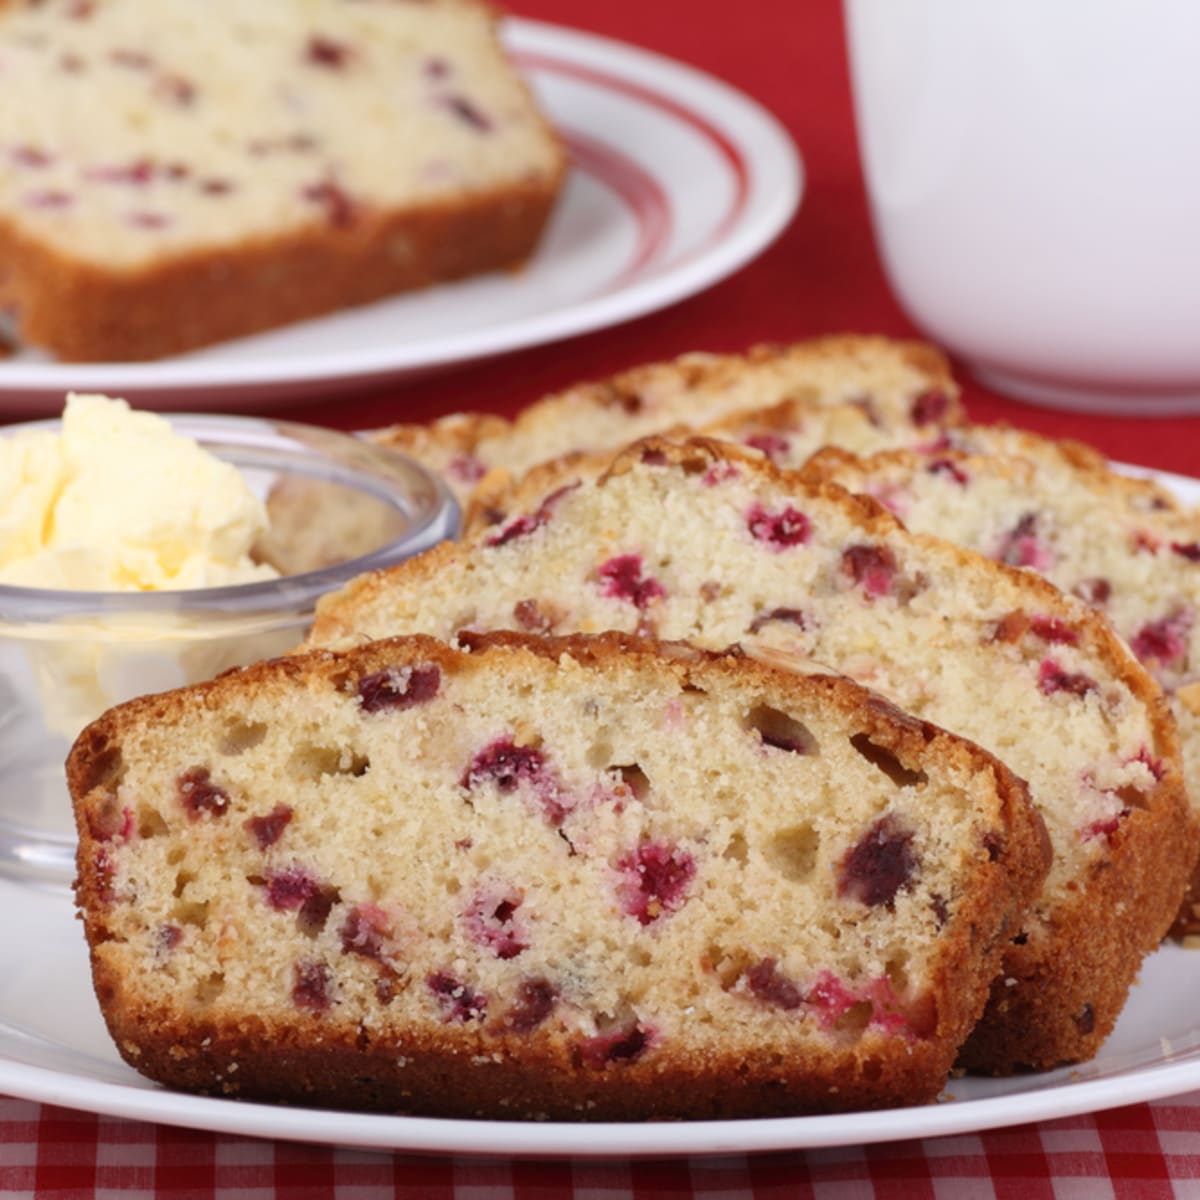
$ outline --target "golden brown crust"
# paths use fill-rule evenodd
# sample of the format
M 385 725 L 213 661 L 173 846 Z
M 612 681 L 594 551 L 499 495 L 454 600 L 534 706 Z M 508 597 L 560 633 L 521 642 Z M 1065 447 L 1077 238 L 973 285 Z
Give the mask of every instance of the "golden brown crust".
M 768 668 L 735 652 L 717 655 L 683 645 L 669 647 L 619 635 L 538 639 L 509 633 L 475 636 L 468 654 L 421 636 L 377 642 L 345 654 L 327 652 L 257 664 L 202 685 L 131 702 L 106 714 L 76 743 L 67 765 L 80 833 L 78 898 L 90 947 L 97 996 L 119 1051 L 134 1068 L 170 1086 L 222 1095 L 432 1115 L 583 1119 L 704 1118 L 761 1116 L 913 1104 L 935 1099 L 959 1045 L 977 1018 L 1008 935 L 1039 888 L 1049 863 L 1048 839 L 1022 782 L 975 745 L 898 711 L 893 705 L 843 678 L 819 675 L 801 676 Z M 646 671 L 667 672 L 686 688 L 763 690 L 775 704 L 835 710 L 908 769 L 947 767 L 959 778 L 989 776 L 997 806 L 989 849 L 972 860 L 955 920 L 940 935 L 925 1037 L 867 1036 L 848 1043 L 832 1039 L 816 1053 L 772 1049 L 728 1051 L 716 1036 L 701 1053 L 663 1054 L 600 1069 L 580 1061 L 578 1048 L 557 1032 L 514 1035 L 474 1026 L 429 1024 L 399 1029 L 383 1015 L 368 1027 L 324 1017 L 277 1020 L 249 1011 L 204 1014 L 183 997 L 178 1004 L 145 999 L 141 979 L 115 968 L 108 941 L 117 937 L 105 864 L 122 740 L 139 726 L 166 725 L 192 706 L 216 713 L 236 710 L 236 700 L 256 690 L 318 693 L 341 689 L 344 680 L 406 662 L 437 662 L 445 673 L 498 670 L 521 673 L 526 658 L 559 660 L 566 655 L 597 673 L 633 662 Z
M 199 251 L 137 271 L 118 273 L 66 257 L 0 221 L 0 258 L 10 269 L 10 291 L 18 304 L 22 337 L 66 360 L 109 361 L 160 357 L 375 300 L 388 295 L 486 271 L 516 268 L 529 256 L 538 241 L 557 195 L 559 178 L 521 183 L 495 192 L 363 218 L 355 227 L 343 230 L 322 223 L 296 233 L 216 250 Z

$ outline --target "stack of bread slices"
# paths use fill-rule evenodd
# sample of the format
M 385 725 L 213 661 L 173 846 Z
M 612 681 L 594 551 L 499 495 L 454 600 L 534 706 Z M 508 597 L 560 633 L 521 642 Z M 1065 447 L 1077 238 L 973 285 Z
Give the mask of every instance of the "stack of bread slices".
M 78 892 L 104 1015 L 127 1061 L 165 1084 L 226 1095 L 453 1115 L 577 1119 L 702 1118 L 830 1111 L 933 1101 L 955 1066 L 996 1075 L 1086 1061 L 1110 1033 L 1143 960 L 1169 931 L 1196 919 L 1188 892 L 1200 839 L 1184 780 L 1197 774 L 1195 619 L 1200 587 L 1198 522 L 1163 488 L 1118 477 L 1088 448 L 968 423 L 945 359 L 925 346 L 849 336 L 728 356 L 692 355 L 546 398 L 512 420 L 469 414 L 374 434 L 446 472 L 468 513 L 463 537 L 324 599 L 307 642 L 295 655 L 112 710 L 81 735 L 68 765 L 81 836 Z M 279 523 L 304 503 L 291 495 L 275 504 Z

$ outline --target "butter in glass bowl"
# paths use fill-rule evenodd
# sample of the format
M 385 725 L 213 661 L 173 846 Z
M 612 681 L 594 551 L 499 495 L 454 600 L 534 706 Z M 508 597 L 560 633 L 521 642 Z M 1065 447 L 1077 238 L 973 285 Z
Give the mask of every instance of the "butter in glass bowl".
M 71 881 L 76 840 L 61 766 L 73 738 L 105 709 L 133 696 L 182 686 L 252 661 L 289 652 L 303 639 L 318 598 L 363 571 L 385 567 L 457 533 L 458 511 L 442 481 L 410 459 L 349 435 L 281 421 L 209 415 L 157 416 L 102 396 L 71 396 L 60 420 L 0 427 L 0 873 L 52 883 Z

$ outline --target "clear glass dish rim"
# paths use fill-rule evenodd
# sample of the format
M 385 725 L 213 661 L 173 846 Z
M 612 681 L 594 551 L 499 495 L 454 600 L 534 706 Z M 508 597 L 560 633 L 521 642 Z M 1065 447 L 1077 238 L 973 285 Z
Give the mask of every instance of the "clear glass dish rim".
M 296 471 L 325 481 L 357 487 L 404 512 L 411 522 L 404 535 L 364 555 L 319 569 L 273 579 L 214 587 L 138 592 L 36 588 L 0 583 L 0 622 L 50 620 L 83 615 L 125 613 L 143 615 L 176 612 L 182 609 L 243 614 L 310 611 L 317 599 L 360 574 L 390 566 L 457 534 L 459 506 L 443 480 L 415 459 L 351 433 L 276 418 L 192 413 L 163 413 L 173 428 L 202 441 L 222 440 L 248 452 L 300 453 L 298 460 L 323 465 L 326 471 Z M 55 418 L 0 426 L 0 438 L 26 431 L 54 430 L 60 422 Z M 359 459 L 370 472 L 355 468 L 338 457 L 339 451 Z

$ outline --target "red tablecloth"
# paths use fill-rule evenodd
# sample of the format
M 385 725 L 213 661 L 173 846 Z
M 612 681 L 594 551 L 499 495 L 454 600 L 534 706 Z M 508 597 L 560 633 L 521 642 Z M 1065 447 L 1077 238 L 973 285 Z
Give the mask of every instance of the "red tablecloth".
M 748 1158 L 659 1162 L 544 1163 L 458 1160 L 366 1153 L 235 1138 L 101 1117 L 0 1097 L 0 1194 L 57 1197 L 101 1195 L 363 1197 L 386 1195 L 464 1199 L 571 1197 L 610 1200 L 626 1197 L 809 1197 L 849 1200 L 870 1197 L 1200 1197 L 1200 1094 L 1019 1128 L 939 1139 Z M 856 331 L 910 336 L 916 332 L 890 296 L 874 249 L 855 144 L 837 0 L 749 0 L 717 10 L 679 0 L 617 0 L 586 7 L 559 0 L 511 0 L 512 12 L 625 39 L 689 62 L 745 90 L 773 111 L 791 132 L 805 159 L 807 181 L 801 210 L 782 236 L 756 261 L 702 295 L 626 325 L 380 391 L 325 397 L 283 415 L 344 428 L 368 427 L 465 408 L 510 412 L 552 389 L 693 349 L 735 351 L 759 341 L 788 341 L 827 332 Z M 1200 476 L 1200 417 L 1138 420 L 1088 418 L 1021 405 L 988 392 L 963 376 L 964 393 L 971 416 L 1089 440 L 1118 459 Z

